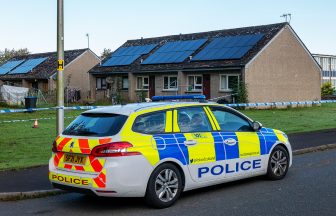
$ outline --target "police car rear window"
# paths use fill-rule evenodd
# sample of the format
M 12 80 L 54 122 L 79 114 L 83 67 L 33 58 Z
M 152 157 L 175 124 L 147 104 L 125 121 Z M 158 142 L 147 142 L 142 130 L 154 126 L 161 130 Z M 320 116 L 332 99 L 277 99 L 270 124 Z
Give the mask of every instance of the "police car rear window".
M 64 130 L 63 135 L 86 136 L 98 137 L 107 136 L 111 136 L 115 135 L 120 131 L 126 120 L 128 116 L 122 115 L 113 114 L 95 113 L 84 113 L 79 116 Z

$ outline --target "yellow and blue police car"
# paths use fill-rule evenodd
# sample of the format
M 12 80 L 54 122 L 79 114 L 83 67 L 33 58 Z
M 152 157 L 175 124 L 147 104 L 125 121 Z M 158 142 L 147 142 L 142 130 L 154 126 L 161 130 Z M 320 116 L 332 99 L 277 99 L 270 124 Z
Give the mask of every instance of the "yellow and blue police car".
M 274 180 L 283 179 L 292 163 L 292 150 L 286 134 L 278 130 L 263 127 L 260 123 L 253 121 L 243 114 L 227 106 L 208 102 L 151 102 L 112 106 L 85 111 L 72 122 L 54 141 L 52 151 L 52 156 L 49 162 L 49 178 L 54 187 L 82 193 L 89 193 L 100 196 L 121 197 L 145 197 L 147 203 L 155 207 L 162 208 L 170 206 L 177 200 L 182 191 L 213 185 L 259 175 L 265 175 Z

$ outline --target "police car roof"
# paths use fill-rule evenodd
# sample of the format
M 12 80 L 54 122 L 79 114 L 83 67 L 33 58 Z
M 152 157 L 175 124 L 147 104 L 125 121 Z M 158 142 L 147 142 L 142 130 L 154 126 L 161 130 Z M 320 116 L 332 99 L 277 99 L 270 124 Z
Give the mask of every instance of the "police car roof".
M 206 103 L 194 102 L 151 102 L 147 103 L 134 103 L 123 105 L 105 106 L 107 107 L 98 108 L 86 111 L 83 113 L 110 113 L 123 115 L 127 115 L 127 116 L 134 112 L 136 112 L 142 110 L 154 108 L 162 108 L 162 109 L 179 107 L 197 105 L 201 105 L 218 104 L 216 103 L 210 102 Z

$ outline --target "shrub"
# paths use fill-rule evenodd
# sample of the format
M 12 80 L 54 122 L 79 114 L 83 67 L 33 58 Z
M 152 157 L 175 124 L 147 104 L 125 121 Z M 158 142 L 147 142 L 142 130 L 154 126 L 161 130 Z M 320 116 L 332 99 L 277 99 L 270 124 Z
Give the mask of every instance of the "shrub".
M 323 83 L 321 89 L 321 96 L 325 96 L 332 95 L 334 91 L 333 87 L 332 86 L 331 82 L 325 82 L 327 83 Z
M 248 92 L 246 83 L 245 83 L 242 81 L 241 80 L 237 86 L 233 89 L 233 93 L 235 94 L 235 99 L 236 99 L 235 103 L 248 103 Z

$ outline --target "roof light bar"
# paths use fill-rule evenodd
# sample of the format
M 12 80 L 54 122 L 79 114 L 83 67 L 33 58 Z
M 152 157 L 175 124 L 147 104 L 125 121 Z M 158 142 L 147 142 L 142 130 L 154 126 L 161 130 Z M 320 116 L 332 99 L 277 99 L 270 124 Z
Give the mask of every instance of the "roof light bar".
M 152 101 L 157 101 L 174 100 L 181 100 L 185 99 L 198 100 L 204 100 L 206 99 L 205 95 L 197 94 L 189 94 L 187 95 L 182 95 L 166 96 L 154 96 L 152 97 Z

